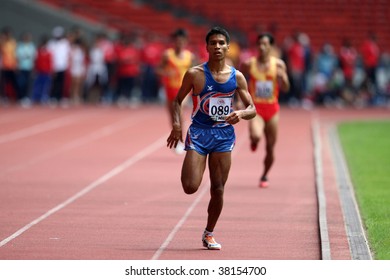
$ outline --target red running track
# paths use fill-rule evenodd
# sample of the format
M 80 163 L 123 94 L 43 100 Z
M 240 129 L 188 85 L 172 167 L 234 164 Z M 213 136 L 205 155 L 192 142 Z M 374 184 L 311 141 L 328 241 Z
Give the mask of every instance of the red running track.
M 322 258 L 318 222 L 318 210 L 313 155 L 312 123 L 317 120 L 321 125 L 320 135 L 324 140 L 323 161 L 326 187 L 328 226 L 332 259 L 351 259 L 330 156 L 327 150 L 326 129 L 339 120 L 372 117 L 389 117 L 387 110 L 305 110 L 282 108 L 279 137 L 276 153 L 276 162 L 270 174 L 270 188 L 262 189 L 257 188 L 264 151 L 262 144 L 257 153 L 250 152 L 246 122 L 242 121 L 236 126 L 237 144 L 233 154 L 233 163 L 225 194 L 225 205 L 215 232 L 217 240 L 223 245 L 222 251 L 209 251 L 202 248 L 201 237 L 206 221 L 208 198 L 208 172 L 206 171 L 202 186 L 196 194 L 190 196 L 183 193 L 180 183 L 180 172 L 183 155 L 177 155 L 165 146 L 170 129 L 165 108 L 161 106 L 143 106 L 136 108 L 89 107 L 69 108 L 34 108 L 27 110 L 16 107 L 0 108 L 0 259 L 52 260 L 71 259 L 81 260 L 116 259 L 144 260 L 157 259 L 217 259 L 314 260 Z

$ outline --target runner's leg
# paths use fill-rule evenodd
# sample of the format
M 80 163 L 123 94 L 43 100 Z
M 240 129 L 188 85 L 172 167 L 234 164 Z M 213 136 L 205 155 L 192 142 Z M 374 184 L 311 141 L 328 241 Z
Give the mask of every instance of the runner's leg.
M 261 178 L 266 178 L 274 162 L 274 150 L 277 139 L 279 113 L 277 113 L 265 124 L 264 131 L 266 143 L 266 154 L 264 160 L 264 169 Z
M 229 172 L 231 165 L 231 152 L 217 152 L 215 153 L 211 153 L 209 157 L 209 165 L 211 186 L 210 189 L 210 201 L 208 207 L 208 217 L 206 229 L 212 233 L 221 213 L 223 206 L 223 201 L 224 187 L 228 177 Z
M 206 157 L 200 154 L 193 150 L 186 151 L 186 153 L 182 168 L 181 176 L 181 180 L 183 189 L 186 194 L 192 194 L 196 192 L 201 184 L 206 165 Z

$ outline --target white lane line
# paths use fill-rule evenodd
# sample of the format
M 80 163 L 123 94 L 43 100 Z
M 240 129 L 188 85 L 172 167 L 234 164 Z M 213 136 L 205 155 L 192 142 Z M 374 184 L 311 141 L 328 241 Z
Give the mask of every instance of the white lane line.
M 174 227 L 167 237 L 152 257 L 151 260 L 158 260 L 161 255 L 166 249 L 174 238 L 176 234 L 180 229 L 187 219 L 206 193 L 207 192 L 209 191 L 210 183 L 211 182 L 207 181 L 201 185 L 199 189 L 201 189 L 199 193 L 196 197 L 194 201 L 192 203 L 188 208 L 185 213 Z M 241 141 L 240 145 L 236 146 L 234 150 L 233 151 L 232 158 L 234 158 L 234 156 L 241 147 L 245 141 Z M 242 135 L 240 135 L 240 137 L 245 137 Z
M 57 128 L 61 126 L 64 126 L 69 124 L 80 118 L 80 116 L 66 116 L 61 118 L 53 120 L 40 124 L 34 125 L 30 127 L 13 132 L 8 134 L 2 135 L 0 135 L 0 144 L 4 144 L 5 143 L 10 142 L 31 136 Z
M 163 253 L 170 243 L 174 238 L 176 234 L 188 218 L 194 209 L 198 204 L 209 189 L 210 184 L 208 181 L 207 183 L 203 183 L 200 188 L 202 189 L 193 202 L 179 221 L 172 230 L 156 252 L 155 253 L 151 259 L 152 260 L 158 260 L 162 253 Z
M 74 195 L 65 201 L 59 204 L 36 219 L 32 221 L 11 235 L 0 242 L 0 247 L 5 245 L 25 232 L 33 226 L 41 222 L 46 219 L 50 216 L 64 208 L 91 191 L 102 184 L 106 182 L 126 169 L 154 152 L 158 149 L 165 145 L 167 136 L 163 136 L 153 143 L 145 148 L 135 155 L 130 158 L 90 184 Z
M 336 171 L 337 184 L 344 218 L 345 227 L 351 254 L 352 260 L 372 260 L 373 258 L 365 232 L 355 193 L 353 184 L 350 175 L 350 173 L 340 140 L 336 125 L 332 124 L 328 129 L 328 138 L 330 142 L 332 158 Z
M 39 155 L 39 156 L 29 160 L 17 165 L 12 166 L 6 169 L 0 171 L 0 175 L 4 175 L 4 174 L 23 169 L 43 161 L 61 153 L 66 152 L 99 139 L 114 133 L 126 127 L 130 126 L 139 121 L 140 120 L 133 117 L 129 118 L 129 119 L 118 122 L 115 124 L 111 124 L 100 129 L 90 134 L 80 138 L 74 140 L 63 146 L 58 148 Z M 146 118 L 141 118 L 144 120 Z
M 328 228 L 326 209 L 326 197 L 324 187 L 323 169 L 322 162 L 322 145 L 321 141 L 319 123 L 317 119 L 314 119 L 312 123 L 312 133 L 314 149 L 315 180 L 316 184 L 318 205 L 318 214 L 320 235 L 321 249 L 322 260 L 331 260 L 331 253 L 329 237 Z

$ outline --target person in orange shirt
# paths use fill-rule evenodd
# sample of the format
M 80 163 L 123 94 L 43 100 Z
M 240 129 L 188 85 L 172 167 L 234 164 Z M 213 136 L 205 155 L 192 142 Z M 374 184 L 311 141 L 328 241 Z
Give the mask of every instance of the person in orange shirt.
M 274 150 L 277 138 L 279 115 L 280 106 L 278 101 L 279 95 L 279 91 L 287 92 L 290 87 L 286 64 L 280 59 L 272 55 L 272 47 L 275 41 L 271 33 L 261 33 L 257 38 L 258 55 L 250 58 L 242 64 L 242 71 L 248 79 L 248 87 L 256 108 L 257 116 L 249 121 L 249 133 L 252 151 L 256 151 L 259 141 L 264 135 L 266 143 L 265 142 L 266 154 L 264 160 L 264 169 L 260 179 L 259 187 L 268 187 L 268 180 L 267 176 L 274 161 Z
M 1 62 L 0 66 L 1 70 L 0 87 L 0 95 L 1 101 L 6 103 L 10 100 L 17 100 L 21 97 L 20 94 L 20 88 L 17 79 L 17 68 L 18 64 L 16 55 L 17 43 L 13 36 L 11 28 L 7 27 L 4 27 L 1 32 L 0 49 L 0 54 Z
M 173 122 L 173 103 L 180 88 L 182 80 L 186 71 L 195 64 L 195 55 L 191 51 L 186 48 L 188 41 L 188 35 L 185 29 L 178 28 L 172 35 L 174 46 L 166 49 L 163 54 L 160 65 L 158 66 L 157 71 L 158 75 L 160 76 L 165 90 L 167 107 L 171 123 Z M 184 146 L 179 145 L 176 150 L 178 154 L 184 152 Z

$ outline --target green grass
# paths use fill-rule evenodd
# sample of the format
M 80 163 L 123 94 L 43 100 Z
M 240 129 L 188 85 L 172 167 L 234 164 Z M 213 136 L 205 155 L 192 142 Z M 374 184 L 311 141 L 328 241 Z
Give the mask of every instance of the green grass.
M 364 122 L 359 122 L 341 123 L 338 127 L 338 131 L 349 169 L 357 200 L 369 243 L 375 259 L 382 260 L 390 260 L 390 121 L 368 121 Z

